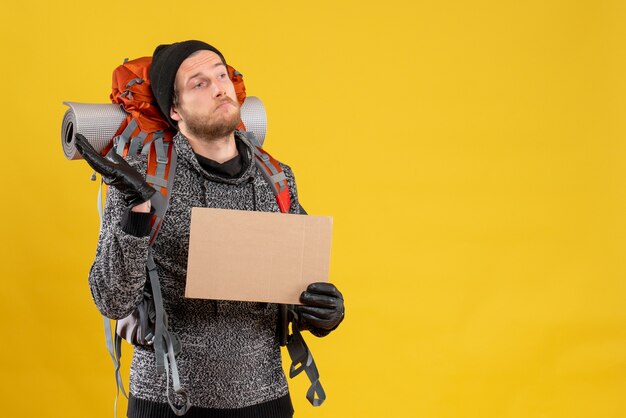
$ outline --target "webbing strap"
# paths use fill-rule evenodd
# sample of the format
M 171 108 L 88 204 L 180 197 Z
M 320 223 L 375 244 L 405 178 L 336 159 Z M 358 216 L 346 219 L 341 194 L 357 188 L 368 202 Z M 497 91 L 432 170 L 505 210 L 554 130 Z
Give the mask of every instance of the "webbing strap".
M 136 119 L 131 119 L 122 132 L 114 140 L 114 146 L 109 152 L 115 152 L 122 156 L 135 155 L 139 152 L 148 155 L 148 164 L 150 168 L 152 147 L 154 147 L 156 166 L 154 174 L 150 175 L 146 173 L 146 181 L 157 191 L 150 200 L 155 211 L 155 215 L 150 236 L 146 266 L 151 287 L 155 311 L 155 322 L 153 344 L 155 352 L 157 374 L 167 373 L 167 394 L 168 402 L 177 416 L 184 415 L 191 406 L 187 392 L 181 387 L 179 374 L 175 357 L 180 348 L 180 342 L 177 337 L 168 331 L 167 316 L 163 304 L 160 283 L 153 256 L 152 247 L 168 207 L 170 193 L 175 171 L 176 161 L 176 154 L 171 141 L 164 141 L 165 134 L 163 130 L 154 132 L 150 135 L 142 130 L 134 137 L 132 136 L 138 126 Z M 117 390 L 114 405 L 114 417 L 117 412 L 117 404 L 120 390 L 127 399 L 120 372 L 121 338 L 115 331 L 115 340 L 113 340 L 110 320 L 104 317 L 107 349 L 114 363 Z M 171 402 L 169 393 L 170 387 L 169 378 L 171 370 L 173 391 L 183 399 L 183 406 L 178 408 Z M 101 182 L 98 199 L 98 207 L 101 230 L 103 216 L 102 203 Z M 144 81 L 140 79 L 133 79 L 126 87 Z M 132 101 L 132 93 L 127 89 L 123 95 L 127 94 Z M 167 179 L 166 173 L 170 174 Z
M 116 142 L 116 151 L 118 155 L 124 156 L 123 152 L 126 145 L 130 140 L 133 132 L 134 132 L 138 125 L 137 121 L 134 119 L 132 119 L 125 128 L 121 134 L 114 139 Z
M 261 170 L 266 179 L 271 185 L 278 200 L 282 211 L 282 206 L 290 206 L 288 205 L 283 205 L 282 198 L 278 196 L 287 189 L 287 180 L 283 171 L 272 164 L 269 154 L 263 151 L 261 145 L 253 132 L 247 131 L 242 133 L 249 141 L 253 146 L 255 156 L 257 165 Z
M 288 352 L 292 361 L 289 374 L 292 379 L 304 370 L 311 384 L 307 392 L 306 397 L 313 406 L 320 406 L 326 400 L 326 395 L 319 379 L 319 373 L 312 355 L 297 326 L 297 314 L 291 310 L 293 316 L 292 325 L 292 332 L 291 336 L 281 335 L 281 344 L 285 339 Z M 286 176 L 283 170 L 273 164 L 270 155 L 263 151 L 253 132 L 244 132 L 245 137 L 254 145 L 255 162 L 265 178 L 272 188 L 281 212 L 285 213 L 289 211 L 290 205 L 290 198 Z M 281 307 L 283 315 L 287 315 L 287 307 Z M 285 329 L 280 331 L 284 334 L 288 333 L 285 324 Z
M 246 132 L 241 132 L 252 144 L 255 147 L 261 148 L 261 145 L 253 131 L 244 131 Z
M 132 87 L 135 84 L 141 84 L 145 81 L 139 77 L 138 77 L 131 80 L 127 83 L 125 87 L 130 88 L 128 87 Z
M 146 264 L 152 290 L 156 314 L 155 321 L 155 330 L 154 345 L 158 374 L 166 373 L 168 377 L 168 401 L 175 414 L 179 416 L 185 414 L 191 405 L 187 393 L 181 386 L 175 356 L 180 349 L 180 343 L 175 335 L 169 332 L 167 322 L 167 315 L 164 309 L 159 279 L 154 260 L 151 246 L 158 233 L 159 227 L 167 210 L 169 197 L 176 167 L 176 154 L 170 142 L 164 143 L 163 138 L 163 133 L 161 130 L 151 142 L 156 139 L 155 146 L 157 161 L 157 174 L 161 177 L 148 176 L 146 181 L 166 188 L 166 196 L 159 192 L 155 193 L 151 199 L 156 219 L 152 229 Z M 121 345 L 122 338 L 116 333 L 113 341 L 110 320 L 104 316 L 105 332 L 107 348 L 114 364 L 117 390 L 114 405 L 114 413 L 116 417 L 117 405 L 120 389 L 125 398 L 129 398 L 124 388 L 120 371 Z M 175 407 L 169 398 L 169 378 L 170 370 L 172 375 L 172 384 L 174 392 L 182 397 L 185 404 L 180 408 Z M 117 148 L 110 152 L 119 152 L 123 155 L 124 145 L 120 149 L 119 144 L 125 144 L 126 140 L 124 134 L 133 132 L 136 127 L 136 121 L 132 120 L 120 137 Z M 98 209 L 101 229 L 103 218 L 102 191 L 102 180 L 98 193 Z M 170 176 L 166 182 L 165 177 L 168 160 L 171 160 L 169 170 Z M 134 152 L 138 150 L 147 135 L 143 132 L 139 134 L 143 138 Z M 171 156 L 167 157 L 171 146 Z M 130 146 L 135 148 L 132 141 Z
M 102 230 L 103 218 L 103 202 L 102 197 L 103 179 L 101 178 L 100 184 L 98 189 L 97 204 L 99 219 L 100 232 Z
M 153 182 L 153 188 L 156 184 L 158 186 L 154 188 L 159 192 L 160 192 L 161 187 L 166 187 L 160 185 L 165 182 L 165 175 L 167 167 L 168 161 L 168 153 L 169 149 L 172 145 L 171 142 L 164 143 L 163 138 L 163 132 L 155 132 L 153 141 L 156 154 L 157 167 L 154 176 L 151 176 L 152 178 L 161 179 L 162 181 Z
M 282 191 L 286 186 L 282 181 L 287 179 L 282 170 L 279 171 L 271 162 L 270 156 L 262 152 L 259 147 L 255 147 L 255 156 L 262 162 L 261 166 L 263 170 L 265 175 L 271 183 L 278 185 L 278 192 Z
M 155 336 L 153 344 L 155 352 L 156 364 L 156 370 L 158 374 L 166 374 L 167 384 L 166 393 L 169 404 L 174 413 L 179 416 L 185 414 L 191 405 L 187 392 L 181 386 L 176 360 L 175 358 L 176 352 L 174 341 L 176 337 L 168 330 L 167 315 L 164 309 L 159 279 L 152 253 L 152 246 L 148 250 L 147 264 L 146 263 L 151 284 L 156 315 L 155 322 Z M 184 402 L 183 406 L 178 408 L 173 404 L 169 396 L 170 384 L 170 371 L 171 373 L 171 384 L 174 392 L 182 397 Z
M 128 396 L 124 388 L 120 370 L 121 362 L 120 363 L 121 353 L 121 337 L 119 337 L 111 327 L 110 319 L 104 316 L 103 316 L 105 332 L 105 337 L 107 349 L 114 365 L 114 371 L 116 383 L 116 393 L 114 403 L 114 417 L 117 417 L 117 407 L 120 391 L 127 400 Z
M 116 389 L 116 395 L 114 403 L 114 413 L 117 414 L 117 404 L 119 397 L 120 390 L 125 398 L 128 400 L 128 396 L 124 388 L 120 370 L 121 364 L 120 357 L 121 359 L 121 337 L 115 333 L 115 363 Z M 117 328 L 117 322 L 116 325 Z
M 143 83 L 144 80 L 138 77 L 129 81 L 126 85 L 126 89 L 121 95 L 120 93 L 120 97 L 124 97 L 127 96 L 129 100 L 133 101 L 133 96 L 132 92 L 128 89 L 133 86 L 135 84 L 139 84 Z
M 136 136 L 131 139 L 129 148 L 128 155 L 136 155 L 141 147 L 146 137 L 145 133 L 143 131 L 138 135 Z
M 287 184 L 287 178 L 282 170 L 279 171 L 272 163 L 268 155 L 262 153 L 255 148 L 255 161 L 262 174 L 272 189 L 275 196 L 281 212 L 288 212 L 290 207 L 290 197 Z
M 150 183 L 155 177 L 159 176 L 156 180 L 161 184 L 166 183 L 165 190 L 165 197 L 162 193 L 156 192 L 151 199 L 152 206 L 155 210 L 156 219 L 152 226 L 150 242 L 150 246 L 154 241 L 158 232 L 161 224 L 169 205 L 169 198 L 171 194 L 171 190 L 175 175 L 177 163 L 177 155 L 175 151 L 175 148 L 171 142 L 169 142 L 164 145 L 166 145 L 166 159 L 169 153 L 169 170 L 167 180 L 165 180 L 165 172 L 166 167 L 163 168 L 161 177 L 159 175 L 161 172 L 157 165 L 157 172 L 154 177 L 152 176 L 147 177 L 147 181 Z
M 159 375 L 165 373 L 165 350 L 163 333 L 166 327 L 166 315 L 163 306 L 163 302 L 158 274 L 156 270 L 156 265 L 153 258 L 152 251 L 152 247 L 149 247 L 146 264 L 151 285 L 156 315 L 155 322 L 155 330 L 154 347 L 156 359 L 156 370 Z
M 319 373 L 314 360 L 296 324 L 298 317 L 294 315 L 294 319 L 292 322 L 292 334 L 289 338 L 287 345 L 288 352 L 292 362 L 289 373 L 290 378 L 294 378 L 304 370 L 311 384 L 307 392 L 306 397 L 313 406 L 320 406 L 326 400 L 326 395 L 319 379 Z
M 153 137 L 146 141 L 143 145 L 141 152 L 141 154 L 146 155 L 149 153 L 150 149 L 150 147 L 154 139 L 154 135 Z
M 173 334 L 166 330 L 164 334 L 167 348 L 167 355 L 164 360 L 166 368 L 166 396 L 169 404 L 174 413 L 178 416 L 184 415 L 189 409 L 192 406 L 187 391 L 181 387 L 175 355 L 176 351 L 173 339 Z M 170 378 L 169 373 L 170 369 L 172 376 L 172 386 L 174 393 L 182 397 L 183 403 L 182 407 L 176 407 L 170 398 L 169 385 Z
M 163 135 L 162 131 L 154 132 L 154 142 L 156 154 L 156 159 L 158 163 L 163 164 L 167 164 L 168 160 L 167 155 L 167 148 L 172 142 L 164 143 L 163 139 Z
M 122 383 L 120 372 L 121 344 L 121 338 L 115 334 L 115 330 L 111 328 L 111 323 L 109 318 L 103 317 L 104 321 L 106 344 L 108 349 L 110 347 L 109 353 L 115 367 L 115 372 L 116 380 L 118 384 L 118 394 L 119 394 L 120 389 L 124 397 L 128 398 Z
M 155 210 L 155 221 L 151 232 L 150 245 L 148 251 L 147 266 L 153 297 L 156 315 L 155 322 L 155 333 L 154 344 L 157 373 L 166 373 L 166 395 L 172 411 L 178 416 L 184 415 L 191 406 L 191 402 L 185 389 L 181 387 L 176 358 L 176 352 L 180 350 L 180 343 L 175 335 L 168 330 L 167 315 L 164 308 L 160 285 L 152 250 L 152 244 L 155 240 L 168 207 L 171 190 L 177 163 L 176 153 L 171 142 L 164 143 L 162 133 L 159 135 L 155 134 L 154 143 L 157 155 L 157 168 L 155 176 L 148 176 L 146 180 L 154 185 L 156 180 L 166 188 L 165 196 L 159 192 L 155 193 L 151 199 L 151 203 Z M 171 373 L 171 383 L 173 391 L 182 398 L 183 403 L 182 407 L 176 407 L 170 397 L 170 371 Z M 168 160 L 170 161 L 169 168 L 169 174 L 166 182 L 165 178 L 166 168 Z
M 114 365 L 114 371 L 116 383 L 116 394 L 114 402 L 114 417 L 117 417 L 117 405 L 120 391 L 127 400 L 128 396 L 125 390 L 120 370 L 121 362 L 121 339 L 111 327 L 110 319 L 103 315 L 102 317 L 104 322 L 105 342 L 107 349 Z M 100 230 L 102 230 L 103 218 L 103 212 L 102 189 L 103 181 L 102 178 L 98 189 L 97 204 L 100 226 Z
M 280 172 L 275 174 L 271 176 L 271 181 L 275 183 L 280 183 L 281 187 L 285 187 L 283 181 L 288 179 L 286 177 L 286 176 L 283 171 Z
M 270 159 L 268 155 L 261 152 L 259 148 L 255 146 L 255 155 L 263 161 L 268 167 L 272 174 L 277 174 L 278 170 L 270 164 Z
M 146 175 L 146 182 L 151 183 L 153 186 L 156 185 L 162 188 L 163 187 L 167 187 L 167 181 L 164 179 L 150 175 Z

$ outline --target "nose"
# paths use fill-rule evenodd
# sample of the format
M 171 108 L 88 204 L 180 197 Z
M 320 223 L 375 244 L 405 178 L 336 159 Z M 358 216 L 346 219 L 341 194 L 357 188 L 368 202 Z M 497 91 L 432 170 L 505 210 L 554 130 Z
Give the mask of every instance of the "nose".
M 215 80 L 211 85 L 212 89 L 213 89 L 212 93 L 214 98 L 219 98 L 223 97 L 226 93 L 226 89 L 225 84 L 219 80 Z
M 224 86 L 219 83 L 214 83 L 213 86 L 213 97 L 216 98 L 221 98 L 224 94 L 225 96 L 225 90 Z

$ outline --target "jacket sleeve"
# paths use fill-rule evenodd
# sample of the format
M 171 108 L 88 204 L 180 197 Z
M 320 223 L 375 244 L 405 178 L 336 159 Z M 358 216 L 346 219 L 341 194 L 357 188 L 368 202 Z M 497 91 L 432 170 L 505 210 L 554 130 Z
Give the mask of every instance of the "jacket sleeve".
M 136 308 L 143 298 L 143 290 L 147 277 L 146 270 L 149 236 L 138 237 L 124 231 L 122 227 L 122 219 L 128 210 L 118 191 L 111 186 L 108 191 L 95 258 L 89 274 L 89 283 L 93 299 L 100 312 L 105 316 L 112 319 L 120 319 L 126 317 Z M 145 172 L 145 168 L 136 162 L 128 161 L 140 172 Z

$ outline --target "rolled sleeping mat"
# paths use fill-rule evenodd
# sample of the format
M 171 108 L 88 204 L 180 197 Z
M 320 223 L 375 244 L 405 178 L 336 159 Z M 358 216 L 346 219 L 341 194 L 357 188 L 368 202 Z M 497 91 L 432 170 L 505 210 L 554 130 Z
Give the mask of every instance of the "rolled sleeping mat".
M 248 96 L 245 100 L 241 107 L 241 118 L 247 132 L 253 132 L 262 147 L 266 136 L 267 122 L 267 118 L 265 109 L 260 99 L 254 96 Z
M 74 137 L 75 133 L 81 133 L 95 149 L 99 152 L 109 143 L 126 117 L 127 113 L 117 104 L 94 104 L 70 102 L 64 102 L 69 108 L 64 115 L 61 130 L 61 137 L 63 150 L 67 159 L 73 160 L 78 159 L 82 159 L 82 155 L 76 150 Z
M 74 137 L 75 133 L 81 133 L 99 153 L 109 143 L 128 114 L 118 104 L 99 104 L 68 102 L 63 102 L 69 107 L 63 118 L 61 130 L 61 138 L 64 154 L 68 160 L 82 159 L 82 155 L 76 150 Z M 241 107 L 241 118 L 247 131 L 253 131 L 262 146 L 266 135 L 267 122 L 265 108 L 258 97 L 248 96 Z

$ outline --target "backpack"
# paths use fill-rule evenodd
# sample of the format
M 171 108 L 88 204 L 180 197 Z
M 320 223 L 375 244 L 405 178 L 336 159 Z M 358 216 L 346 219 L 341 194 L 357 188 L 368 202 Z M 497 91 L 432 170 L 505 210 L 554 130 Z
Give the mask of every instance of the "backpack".
M 184 415 L 192 405 L 187 393 L 181 386 L 175 356 L 183 349 L 177 336 L 169 330 L 160 289 L 160 284 L 152 252 L 152 245 L 157 236 L 168 206 L 169 195 L 176 170 L 176 156 L 172 140 L 175 133 L 156 105 L 150 88 L 149 71 L 152 57 L 143 57 L 131 61 L 127 60 L 113 71 L 111 101 L 121 106 L 127 114 L 111 140 L 100 152 L 104 155 L 110 152 L 115 152 L 124 157 L 141 153 L 146 154 L 148 163 L 146 181 L 158 191 L 150 200 L 155 211 L 152 219 L 147 262 L 148 279 L 144 288 L 144 298 L 138 307 L 127 317 L 117 321 L 113 330 L 109 319 L 104 317 L 107 347 L 115 368 L 117 391 L 115 406 L 120 392 L 128 399 L 120 374 L 121 340 L 125 339 L 133 345 L 149 345 L 154 346 L 157 372 L 166 374 L 168 403 L 176 415 Z M 319 406 L 327 398 L 319 380 L 319 374 L 312 356 L 297 327 L 297 316 L 292 305 L 279 305 L 279 338 L 281 346 L 286 346 L 292 362 L 289 373 L 290 379 L 305 371 L 311 383 L 306 396 L 312 406 Z M 254 133 L 247 130 L 242 121 L 238 128 L 254 146 L 255 163 L 272 189 L 281 212 L 288 213 L 291 203 L 286 176 L 277 161 L 261 148 L 261 144 Z M 242 106 L 247 98 L 242 74 L 228 65 L 228 73 L 234 85 L 238 101 Z M 170 399 L 170 382 L 173 391 L 183 400 L 183 406 L 177 407 Z M 291 335 L 288 329 L 291 323 Z

